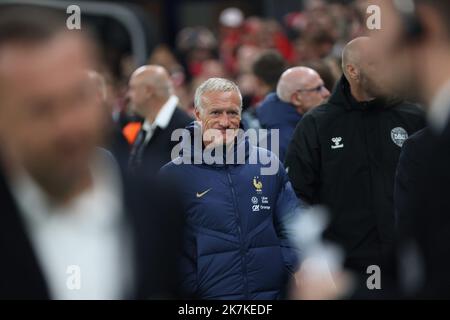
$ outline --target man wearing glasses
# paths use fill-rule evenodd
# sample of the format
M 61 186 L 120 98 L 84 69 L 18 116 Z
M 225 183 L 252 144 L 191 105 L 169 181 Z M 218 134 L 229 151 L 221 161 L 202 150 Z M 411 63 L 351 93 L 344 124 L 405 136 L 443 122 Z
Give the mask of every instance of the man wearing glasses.
M 330 93 L 325 87 L 323 81 L 317 72 L 312 69 L 305 67 L 294 67 L 285 71 L 281 76 L 277 84 L 276 93 L 270 93 L 265 99 L 256 111 L 258 119 L 262 127 L 266 129 L 279 129 L 279 157 L 281 161 L 284 161 L 287 149 L 295 129 L 303 114 L 322 103 L 329 97 Z
M 298 197 L 310 204 L 323 204 L 330 210 L 330 223 L 324 235 L 326 239 L 337 243 L 343 248 L 346 255 L 345 266 L 367 279 L 367 268 L 372 265 L 378 265 L 384 273 L 389 269 L 384 263 L 385 259 L 393 244 L 394 228 L 393 192 L 395 171 L 402 145 L 409 136 L 424 126 L 423 112 L 416 106 L 393 98 L 385 83 L 384 75 L 380 70 L 380 58 L 376 56 L 372 41 L 366 37 L 361 37 L 350 42 L 344 49 L 342 65 L 344 73 L 327 103 L 316 108 L 304 116 L 297 127 L 288 149 L 285 163 L 291 182 Z

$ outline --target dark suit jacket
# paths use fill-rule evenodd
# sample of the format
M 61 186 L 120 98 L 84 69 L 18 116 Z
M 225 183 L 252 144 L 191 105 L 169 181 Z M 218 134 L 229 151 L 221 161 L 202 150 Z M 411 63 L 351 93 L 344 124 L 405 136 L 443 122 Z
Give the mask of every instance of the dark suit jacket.
M 177 129 L 182 129 L 188 126 L 193 120 L 186 112 L 177 107 L 174 112 L 172 117 L 167 127 L 164 130 L 157 126 L 151 138 L 147 144 L 143 155 L 141 167 L 138 169 L 147 175 L 152 176 L 164 165 L 172 160 L 171 155 L 172 150 L 180 141 L 171 141 L 172 132 Z
M 418 289 L 413 293 L 413 297 L 430 298 L 450 298 L 450 122 L 440 135 L 427 128 L 410 137 L 403 147 L 397 170 L 394 196 L 399 244 L 397 260 L 401 260 L 406 246 L 413 247 L 415 257 L 418 262 L 408 268 L 417 268 L 418 280 L 417 278 Z M 399 276 L 401 277 L 403 273 L 400 269 Z
M 133 178 L 133 180 L 124 180 L 124 196 L 126 208 L 126 212 L 123 223 L 129 226 L 133 240 L 134 266 L 134 291 L 124 298 L 133 299 L 162 298 L 178 298 L 177 283 L 177 257 L 182 231 L 182 215 L 175 195 L 167 192 L 174 192 L 172 188 L 140 179 Z M 51 299 L 44 275 L 38 263 L 30 238 L 25 229 L 24 222 L 7 184 L 3 174 L 0 169 L 0 299 Z M 158 185 L 158 189 L 154 189 L 153 185 Z

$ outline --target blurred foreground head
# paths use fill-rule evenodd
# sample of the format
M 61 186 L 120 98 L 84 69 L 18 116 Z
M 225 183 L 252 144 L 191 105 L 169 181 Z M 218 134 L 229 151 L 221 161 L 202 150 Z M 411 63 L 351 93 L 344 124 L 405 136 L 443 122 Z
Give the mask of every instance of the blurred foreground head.
M 384 1 L 378 0 L 373 3 L 380 6 L 382 14 L 381 29 L 373 32 L 372 38 L 376 40 L 376 49 L 383 62 L 382 67 L 391 86 L 404 96 L 424 102 L 426 107 L 440 88 L 450 77 L 450 1 L 434 0 L 418 0 Z
M 65 197 L 79 187 L 80 180 L 87 175 L 89 162 L 95 147 L 99 142 L 105 118 L 95 88 L 86 81 L 86 69 L 95 69 L 95 50 L 89 40 L 78 31 L 70 31 L 66 29 L 65 17 L 49 10 L 24 6 L 14 6 L 3 10 L 0 14 L 0 101 L 0 153 L 3 167 L 12 175 L 16 169 L 24 169 L 50 195 L 58 199 Z

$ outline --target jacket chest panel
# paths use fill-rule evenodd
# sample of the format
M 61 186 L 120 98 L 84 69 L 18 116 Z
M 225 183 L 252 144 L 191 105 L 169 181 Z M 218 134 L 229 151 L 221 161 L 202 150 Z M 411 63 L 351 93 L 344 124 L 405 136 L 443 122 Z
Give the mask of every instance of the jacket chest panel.
M 276 194 L 276 186 L 275 184 L 276 176 L 269 176 L 261 175 L 259 168 L 254 168 L 245 174 L 237 173 L 231 176 L 237 193 L 238 203 L 238 209 L 242 216 L 245 229 L 251 230 L 271 216 L 275 208 Z
M 186 218 L 188 223 L 195 226 L 211 228 L 215 230 L 227 231 L 232 230 L 234 221 L 233 198 L 225 175 L 212 171 L 207 173 L 202 170 L 195 173 L 184 181 L 183 197 L 187 206 L 186 211 Z
M 186 219 L 189 224 L 231 234 L 235 234 L 239 228 L 245 230 L 250 229 L 266 220 L 273 213 L 274 205 L 275 176 L 261 176 L 259 166 L 244 166 L 244 170 L 234 169 L 200 169 L 200 171 L 193 172 L 192 176 L 184 181 L 183 196 L 187 201 Z
M 332 171 L 341 170 L 343 166 L 350 167 L 360 170 L 365 167 L 382 167 L 387 166 L 391 167 L 395 165 L 397 161 L 403 144 L 409 136 L 406 126 L 392 118 L 386 114 L 378 114 L 374 112 L 357 112 L 338 118 L 334 121 L 330 121 L 328 125 L 321 129 L 320 141 L 321 159 L 325 169 L 328 168 Z

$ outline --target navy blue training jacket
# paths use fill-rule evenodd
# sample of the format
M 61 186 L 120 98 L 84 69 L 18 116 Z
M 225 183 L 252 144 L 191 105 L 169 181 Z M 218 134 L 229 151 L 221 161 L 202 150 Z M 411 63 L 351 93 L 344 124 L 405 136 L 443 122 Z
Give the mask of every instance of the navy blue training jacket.
M 279 129 L 279 157 L 282 162 L 284 162 L 286 153 L 290 142 L 293 136 L 294 131 L 298 123 L 302 117 L 296 110 L 294 106 L 279 99 L 276 93 L 269 93 L 259 107 L 256 110 L 256 114 L 262 128 L 267 129 Z M 270 141 L 269 139 L 267 148 L 271 150 Z
M 181 152 L 181 156 L 163 167 L 160 175 L 177 181 L 185 211 L 187 227 L 181 266 L 182 291 L 186 297 L 205 299 L 276 299 L 281 297 L 288 280 L 297 268 L 297 251 L 293 249 L 288 237 L 289 222 L 299 214 L 300 204 L 293 190 L 283 167 L 276 156 L 267 150 L 250 145 L 247 139 L 236 144 L 245 149 L 245 164 L 174 164 L 182 160 L 194 162 L 194 156 L 202 153 L 202 148 L 194 148 L 193 143 L 185 137 L 191 137 L 193 132 L 200 129 L 198 125 L 192 125 L 183 140 L 183 146 L 189 149 Z M 259 169 L 270 165 L 248 164 L 255 154 L 268 156 L 279 164 L 279 169 L 275 175 L 262 175 Z

